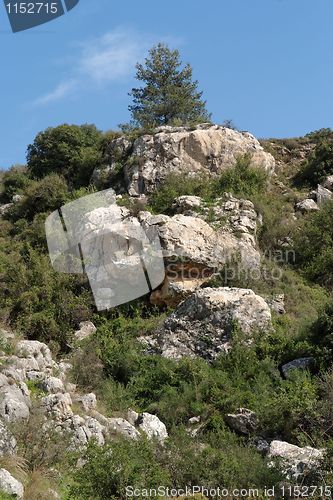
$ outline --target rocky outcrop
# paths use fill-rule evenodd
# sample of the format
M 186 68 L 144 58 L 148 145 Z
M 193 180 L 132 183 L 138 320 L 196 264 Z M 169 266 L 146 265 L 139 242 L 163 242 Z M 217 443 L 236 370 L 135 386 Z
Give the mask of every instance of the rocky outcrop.
M 145 347 L 147 353 L 157 353 L 167 358 L 178 359 L 184 356 L 194 357 L 199 356 L 210 361 L 214 360 L 220 353 L 228 351 L 231 346 L 231 335 L 236 323 L 250 339 L 252 332 L 257 331 L 265 332 L 271 330 L 271 313 L 269 307 L 263 298 L 256 295 L 252 290 L 232 288 L 207 288 L 198 290 L 182 303 L 178 307 L 166 320 L 160 329 L 152 336 L 139 338 Z
M 309 447 L 300 448 L 300 447 L 281 441 L 276 440 L 271 442 L 269 453 L 269 457 L 271 460 L 270 465 L 278 465 L 287 479 L 297 480 L 318 469 L 319 466 L 324 457 L 324 451 Z
M 249 154 L 253 165 L 263 169 L 270 173 L 274 170 L 275 162 L 273 156 L 266 152 L 254 136 L 246 132 L 238 132 L 229 128 L 208 124 L 202 124 L 194 128 L 184 127 L 161 127 L 153 134 L 142 135 L 132 142 L 127 136 L 114 139 L 110 142 L 106 152 L 108 164 L 105 169 L 112 173 L 116 173 L 120 163 L 124 164 L 124 176 L 128 193 L 132 196 L 151 193 L 159 185 L 172 173 L 179 175 L 205 175 L 210 176 L 219 174 L 227 168 L 235 165 L 237 157 Z M 103 176 L 103 172 L 95 173 L 94 178 Z
M 227 194 L 225 201 L 219 200 L 214 208 L 208 209 L 198 197 L 195 201 L 196 206 L 202 208 L 201 213 L 193 210 L 193 200 L 186 197 L 178 198 L 175 202 L 175 208 L 177 212 L 185 211 L 171 217 L 164 215 L 153 215 L 147 212 L 141 212 L 138 217 L 141 224 L 145 231 L 157 230 L 163 251 L 166 270 L 166 279 L 162 287 L 151 295 L 151 301 L 156 304 L 176 305 L 190 294 L 200 287 L 225 266 L 237 262 L 238 268 L 252 272 L 260 267 L 260 256 L 255 237 L 259 218 L 255 211 L 252 203 L 246 200 L 239 200 Z M 215 207 L 215 219 L 209 223 L 205 220 Z
M 0 492 L 6 493 L 8 495 L 18 499 L 23 499 L 24 495 L 24 489 L 22 483 L 15 479 L 6 469 L 0 468 Z
M 5 425 L 22 420 L 29 420 L 33 414 L 37 396 L 38 402 L 38 410 L 43 418 L 43 430 L 47 435 L 57 433 L 61 439 L 65 439 L 69 450 L 85 449 L 90 440 L 94 440 L 99 446 L 103 446 L 107 440 L 111 440 L 120 436 L 136 440 L 145 435 L 150 439 L 157 439 L 160 443 L 164 442 L 168 435 L 165 425 L 154 415 L 147 413 L 139 414 L 129 410 L 128 417 L 130 421 L 120 417 L 107 417 L 97 411 L 97 399 L 95 393 L 83 394 L 77 393 L 76 386 L 68 381 L 67 377 L 72 365 L 66 361 L 56 363 L 52 358 L 50 349 L 44 344 L 40 342 L 24 340 L 17 343 L 15 350 L 15 355 L 8 356 L 3 353 L 1 360 L 3 366 L 0 375 L 0 450 L 0 456 L 16 454 L 16 440 Z M 37 393 L 32 394 L 27 385 Z M 80 406 L 79 415 L 74 411 Z M 84 331 L 85 323 L 80 329 Z
M 230 428 L 241 434 L 250 435 L 256 432 L 259 423 L 256 414 L 252 411 L 244 408 L 240 408 L 235 414 L 226 414 L 225 419 Z

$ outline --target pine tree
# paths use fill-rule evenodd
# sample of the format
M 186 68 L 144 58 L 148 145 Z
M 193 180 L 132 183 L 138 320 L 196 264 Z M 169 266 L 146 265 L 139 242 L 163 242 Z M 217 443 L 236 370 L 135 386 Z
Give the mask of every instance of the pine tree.
M 147 128 L 163 125 L 170 125 L 205 122 L 210 121 L 210 115 L 206 109 L 206 102 L 202 100 L 202 92 L 197 90 L 198 81 L 192 81 L 192 68 L 188 63 L 183 67 L 178 50 L 172 50 L 163 44 L 158 44 L 149 51 L 149 57 L 145 59 L 145 64 L 136 64 L 137 73 L 136 77 L 138 81 L 144 82 L 144 86 L 140 88 L 134 88 L 130 94 L 133 98 L 133 104 L 129 106 L 129 110 L 136 125 Z

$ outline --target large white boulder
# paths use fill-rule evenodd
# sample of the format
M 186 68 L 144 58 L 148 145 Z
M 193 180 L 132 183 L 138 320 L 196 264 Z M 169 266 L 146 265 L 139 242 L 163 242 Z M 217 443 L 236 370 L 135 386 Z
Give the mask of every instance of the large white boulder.
M 269 453 L 269 457 L 271 460 L 271 465 L 279 465 L 286 478 L 296 480 L 306 475 L 319 468 L 320 464 L 324 457 L 324 451 L 307 446 L 308 447 L 301 448 L 286 442 L 276 440 L 271 442 Z
M 257 139 L 249 133 L 237 131 L 216 125 L 203 124 L 196 127 L 161 127 L 153 134 L 142 135 L 132 143 L 126 136 L 112 140 L 107 149 L 109 171 L 116 171 L 120 160 L 125 164 L 125 178 L 129 194 L 134 196 L 150 193 L 171 173 L 179 175 L 205 175 L 210 176 L 220 174 L 224 170 L 235 165 L 237 157 L 250 154 L 252 158 L 252 164 L 270 173 L 275 169 L 275 161 L 272 155 L 265 152 Z
M 215 359 L 220 353 L 228 351 L 232 347 L 231 335 L 236 323 L 250 340 L 252 332 L 267 332 L 272 330 L 270 309 L 264 299 L 248 289 L 228 288 L 205 288 L 196 291 L 182 303 L 178 307 L 165 321 L 161 328 L 152 336 L 139 338 L 148 353 L 157 353 L 167 358 L 178 359 L 184 356 L 194 357 L 199 356 L 211 361 Z

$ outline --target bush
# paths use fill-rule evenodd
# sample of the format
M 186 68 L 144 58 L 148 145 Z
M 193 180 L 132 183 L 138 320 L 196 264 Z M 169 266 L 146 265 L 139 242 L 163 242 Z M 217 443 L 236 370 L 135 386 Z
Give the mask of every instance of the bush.
M 333 287 L 333 226 L 332 222 L 333 218 L 333 202 L 327 202 L 318 213 L 309 215 L 297 229 L 294 238 L 294 244 L 296 252 L 296 266 L 301 269 L 309 280 L 313 281 L 332 289 Z
M 313 152 L 308 159 L 303 165 L 299 173 L 295 177 L 296 185 L 303 184 L 315 187 L 319 184 L 329 175 L 333 174 L 333 132 L 329 129 L 324 132 L 319 132 L 312 135 L 314 139 L 318 141 Z
M 268 179 L 267 174 L 263 169 L 256 168 L 251 165 L 251 155 L 246 155 L 237 159 L 235 166 L 227 169 L 217 178 L 203 176 L 187 177 L 171 174 L 165 181 L 149 198 L 149 205 L 154 213 L 161 213 L 172 214 L 172 206 L 176 198 L 183 195 L 194 196 L 199 196 L 208 202 L 213 202 L 217 197 L 221 197 L 226 192 L 231 192 L 236 196 L 250 197 L 264 192 L 266 188 Z
M 101 145 L 103 136 L 101 132 L 93 125 L 86 125 L 78 126 L 65 124 L 54 128 L 49 128 L 37 135 L 33 143 L 28 146 L 27 158 L 28 170 L 33 177 L 40 179 L 52 173 L 56 173 L 64 177 L 71 187 L 88 186 L 94 169 L 100 165 L 102 161 Z
M 132 486 L 142 489 L 156 488 L 160 485 L 170 485 L 169 475 L 159 462 L 159 451 L 150 443 L 145 440 L 136 441 L 122 440 L 101 448 L 91 443 L 83 457 L 84 466 L 75 472 L 74 477 L 75 482 L 70 491 L 69 498 L 74 500 L 107 500 L 118 500 L 126 498 L 126 486 Z
M 17 194 L 22 194 L 25 188 L 29 185 L 30 181 L 26 171 L 26 167 L 22 166 L 14 166 L 8 171 L 3 174 L 2 183 L 2 193 L 1 197 L 5 203 L 11 202 L 14 195 Z
M 69 194 L 67 184 L 63 178 L 56 174 L 51 174 L 38 181 L 32 181 L 24 192 L 24 197 L 22 201 L 14 207 L 11 213 L 12 219 L 17 220 L 23 218 L 31 221 L 36 214 L 51 212 L 60 208 L 69 199 Z

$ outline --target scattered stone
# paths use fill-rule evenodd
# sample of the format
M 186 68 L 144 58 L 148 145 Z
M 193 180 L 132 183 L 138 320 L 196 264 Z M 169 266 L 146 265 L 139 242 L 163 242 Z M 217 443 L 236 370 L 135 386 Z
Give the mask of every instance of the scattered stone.
M 272 297 L 267 298 L 266 301 L 272 311 L 278 314 L 282 315 L 286 314 L 285 305 L 285 295 L 283 294 L 277 294 L 279 295 L 275 295 Z
M 200 423 L 201 421 L 201 417 L 199 416 L 195 417 L 193 417 L 188 420 L 189 425 L 195 425 Z
M 329 175 L 331 176 L 327 176 L 325 180 L 323 181 L 322 186 L 326 189 L 333 191 L 333 175 Z
M 296 204 L 296 210 L 299 211 L 304 214 L 304 213 L 316 211 L 320 210 L 320 209 L 316 202 L 312 199 L 306 199 Z
M 83 322 L 79 324 L 80 329 L 79 330 L 75 332 L 75 336 L 78 341 L 81 341 L 85 339 L 95 333 L 97 329 L 93 323 L 88 321 L 89 322 Z
M 312 366 L 314 362 L 314 358 L 312 357 L 308 357 L 304 358 L 300 358 L 287 363 L 287 364 L 283 365 L 281 369 L 284 376 L 286 378 L 290 377 L 291 372 L 296 369 L 306 370 Z
M 244 408 L 240 408 L 235 414 L 226 414 L 225 419 L 230 428 L 241 434 L 249 435 L 253 434 L 257 430 L 259 423 L 256 414 L 252 411 Z
M 7 494 L 22 500 L 24 496 L 24 489 L 22 483 L 13 477 L 7 470 L 2 468 L 0 471 L 0 491 Z
M 123 435 L 125 437 L 136 440 L 140 438 L 140 434 L 136 428 L 130 423 L 126 420 L 122 418 L 109 418 L 108 420 L 107 418 L 108 426 L 108 430 L 112 433 Z
M 146 434 L 149 439 L 155 439 L 159 442 L 163 444 L 168 437 L 168 433 L 165 425 L 157 416 L 147 413 L 141 413 L 138 418 L 137 424 L 140 430 L 141 430 Z
M 324 457 L 324 451 L 310 447 L 301 448 L 286 442 L 275 440 L 270 444 L 269 456 L 272 460 L 270 465 L 272 466 L 277 464 L 276 459 L 278 459 L 278 464 L 281 465 L 282 471 L 286 478 L 292 480 L 296 480 L 307 475 L 309 473 L 316 470 L 319 466 Z

